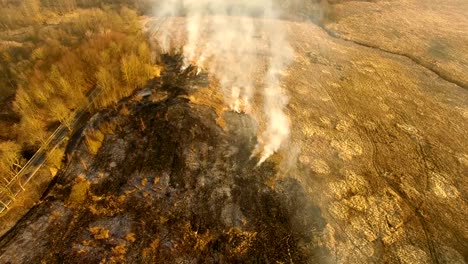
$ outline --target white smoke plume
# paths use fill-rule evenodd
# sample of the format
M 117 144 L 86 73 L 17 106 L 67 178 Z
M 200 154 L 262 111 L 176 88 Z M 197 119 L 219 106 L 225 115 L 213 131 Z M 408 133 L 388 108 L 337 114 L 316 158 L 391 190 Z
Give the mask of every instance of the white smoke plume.
M 253 98 L 257 82 L 254 77 L 259 75 L 260 61 L 258 54 L 258 38 L 264 38 L 268 44 L 265 53 L 269 55 L 267 68 L 263 73 L 263 89 L 264 103 L 263 108 L 266 119 L 266 127 L 252 155 L 259 155 L 259 164 L 263 163 L 270 156 L 277 151 L 289 136 L 290 124 L 284 109 L 287 103 L 287 97 L 282 90 L 280 80 L 293 55 L 292 49 L 288 43 L 285 31 L 278 23 L 274 23 L 274 19 L 280 16 L 279 8 L 275 7 L 273 0 L 228 0 L 224 1 L 216 0 L 167 0 L 155 7 L 155 16 L 160 17 L 170 17 L 183 15 L 186 19 L 186 42 L 183 48 L 184 62 L 185 66 L 193 64 L 201 68 L 205 68 L 218 79 L 227 104 L 233 111 L 250 113 Z M 170 47 L 170 33 L 161 30 L 157 37 L 163 50 L 167 51 Z M 165 24 L 166 28 L 171 32 L 171 24 Z

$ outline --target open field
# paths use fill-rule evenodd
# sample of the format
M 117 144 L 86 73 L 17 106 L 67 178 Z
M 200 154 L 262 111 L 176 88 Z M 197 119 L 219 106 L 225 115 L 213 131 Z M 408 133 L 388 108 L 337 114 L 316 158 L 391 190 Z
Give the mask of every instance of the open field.
M 18 263 L 43 260 L 51 262 L 69 259 L 81 263 L 104 259 L 118 261 L 155 261 L 165 259 L 184 261 L 248 261 L 269 259 L 258 252 L 270 252 L 270 260 L 321 263 L 466 263 L 468 259 L 468 229 L 464 219 L 468 219 L 468 88 L 467 68 L 468 64 L 468 4 L 464 1 L 408 1 L 327 1 L 327 18 L 316 24 L 298 21 L 252 19 L 253 23 L 269 23 L 286 28 L 289 41 L 294 50 L 293 60 L 284 73 L 283 86 L 290 98 L 286 110 L 293 126 L 288 146 L 258 168 L 247 158 L 256 140 L 252 117 L 227 111 L 217 85 L 193 82 L 194 72 L 184 76 L 178 68 L 166 69 L 166 75 L 150 84 L 153 94 L 147 99 L 128 98 L 115 107 L 97 114 L 84 131 L 69 163 L 46 198 L 0 240 L 0 261 L 14 260 Z M 151 42 L 155 43 L 161 28 L 172 30 L 172 48 L 180 49 L 184 44 L 185 17 L 164 19 L 142 18 Z M 257 53 L 253 54 L 259 63 L 255 66 L 259 73 L 265 70 L 269 56 L 262 32 L 256 40 Z M 86 140 L 96 129 L 100 131 L 99 143 L 92 152 Z M 253 104 L 253 113 L 261 130 L 264 122 L 259 104 Z M 257 94 L 253 97 L 261 104 L 261 96 Z M 30 237 L 32 230 L 42 235 Z

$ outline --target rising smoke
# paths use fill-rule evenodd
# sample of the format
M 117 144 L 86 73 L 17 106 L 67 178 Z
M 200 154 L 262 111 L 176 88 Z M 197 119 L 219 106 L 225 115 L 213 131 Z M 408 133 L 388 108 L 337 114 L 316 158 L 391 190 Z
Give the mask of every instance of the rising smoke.
M 279 23 L 274 23 L 274 19 L 280 17 L 279 9 L 274 5 L 273 0 L 230 0 L 226 1 L 212 0 L 165 0 L 154 9 L 157 17 L 170 17 L 182 15 L 186 17 L 186 42 L 182 50 L 185 60 L 185 66 L 192 64 L 202 68 L 206 68 L 218 81 L 225 98 L 226 103 L 233 111 L 250 113 L 253 99 L 256 92 L 256 78 L 259 74 L 258 38 L 264 38 L 268 47 L 261 47 L 268 56 L 266 71 L 262 70 L 263 114 L 266 118 L 266 126 L 252 155 L 259 156 L 259 164 L 263 163 L 267 158 L 277 151 L 289 136 L 290 130 L 289 120 L 284 110 L 288 100 L 281 87 L 281 77 L 293 55 L 284 30 Z M 170 43 L 172 26 L 170 22 L 164 26 L 169 30 L 161 30 L 158 35 L 161 48 L 167 51 L 173 48 Z

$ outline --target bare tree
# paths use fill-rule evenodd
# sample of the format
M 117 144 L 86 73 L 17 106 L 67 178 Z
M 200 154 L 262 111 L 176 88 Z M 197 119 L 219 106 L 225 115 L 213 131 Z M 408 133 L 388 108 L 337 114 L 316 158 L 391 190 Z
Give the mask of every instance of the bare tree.
M 0 143 L 0 170 L 2 174 L 2 181 L 3 185 L 7 192 L 9 191 L 8 185 L 14 180 L 18 172 L 22 167 L 21 148 L 18 144 L 12 141 L 5 141 Z M 21 183 L 18 184 L 22 187 Z

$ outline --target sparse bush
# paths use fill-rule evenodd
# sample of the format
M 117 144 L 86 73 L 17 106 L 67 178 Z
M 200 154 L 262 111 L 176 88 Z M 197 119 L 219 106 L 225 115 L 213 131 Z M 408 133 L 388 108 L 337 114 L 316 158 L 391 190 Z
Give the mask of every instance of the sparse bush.
M 5 185 L 9 183 L 21 168 L 22 159 L 20 154 L 21 148 L 19 145 L 14 142 L 10 141 L 6 141 L 4 142 L 0 142 L 0 170 L 1 176 L 0 183 Z

